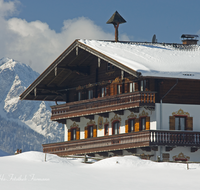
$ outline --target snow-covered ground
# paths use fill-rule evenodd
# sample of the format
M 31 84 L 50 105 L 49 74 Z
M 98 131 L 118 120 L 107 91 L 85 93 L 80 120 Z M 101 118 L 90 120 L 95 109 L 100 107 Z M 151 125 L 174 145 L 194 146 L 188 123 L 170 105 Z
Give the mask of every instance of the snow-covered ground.
M 85 164 L 81 163 L 81 159 L 61 158 L 55 155 L 47 154 L 45 163 L 45 154 L 40 152 L 27 152 L 17 155 L 0 157 L 0 185 L 1 189 L 8 190 L 12 189 L 19 190 L 25 189 L 32 190 L 46 190 L 44 189 L 53 190 L 57 189 L 86 190 L 105 190 L 103 189 L 128 190 L 133 189 L 138 190 L 142 190 L 146 189 L 151 190 L 178 190 L 199 189 L 200 183 L 199 177 L 200 175 L 200 164 L 189 164 L 189 170 L 187 170 L 186 164 L 174 163 L 158 163 L 140 159 L 134 156 L 114 157 L 102 160 L 92 164 Z

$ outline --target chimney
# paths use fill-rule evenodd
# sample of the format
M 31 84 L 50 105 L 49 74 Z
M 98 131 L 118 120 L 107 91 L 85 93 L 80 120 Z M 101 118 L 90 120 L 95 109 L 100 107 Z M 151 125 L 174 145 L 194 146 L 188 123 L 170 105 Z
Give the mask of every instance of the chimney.
M 115 42 L 118 42 L 118 32 L 119 24 L 125 23 L 126 22 L 122 16 L 116 11 L 107 22 L 107 24 L 113 24 L 115 29 Z
M 182 34 L 181 38 L 183 39 L 182 42 L 184 45 L 193 45 L 197 44 L 198 40 L 196 39 L 200 36 L 196 35 L 186 34 Z

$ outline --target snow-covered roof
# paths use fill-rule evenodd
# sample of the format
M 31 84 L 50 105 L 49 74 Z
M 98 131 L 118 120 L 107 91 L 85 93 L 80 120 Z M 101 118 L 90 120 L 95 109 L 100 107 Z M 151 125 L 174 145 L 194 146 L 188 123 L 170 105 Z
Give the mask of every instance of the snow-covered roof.
M 200 79 L 200 47 L 195 45 L 195 48 L 188 51 L 173 47 L 172 45 L 152 44 L 142 43 L 144 44 L 125 43 L 105 41 L 89 40 L 79 40 L 79 42 L 84 44 L 99 52 L 132 69 L 138 72 L 141 72 L 142 76 L 164 77 L 181 78 L 196 79 Z

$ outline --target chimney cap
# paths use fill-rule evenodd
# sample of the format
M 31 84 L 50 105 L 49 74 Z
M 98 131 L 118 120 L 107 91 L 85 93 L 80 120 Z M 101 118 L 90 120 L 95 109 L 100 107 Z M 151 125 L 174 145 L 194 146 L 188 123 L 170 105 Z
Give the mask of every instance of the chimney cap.
M 119 24 L 124 23 L 127 21 L 116 11 L 106 23 L 108 24 L 112 24 L 117 25 L 119 22 Z

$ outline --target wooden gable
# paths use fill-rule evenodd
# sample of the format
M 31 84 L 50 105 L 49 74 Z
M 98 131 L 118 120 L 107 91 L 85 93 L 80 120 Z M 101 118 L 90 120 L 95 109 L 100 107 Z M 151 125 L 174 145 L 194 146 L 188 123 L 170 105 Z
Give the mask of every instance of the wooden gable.
M 68 90 L 85 84 L 94 83 L 108 79 L 114 77 L 110 71 L 106 71 L 107 63 L 111 64 L 116 67 L 115 74 L 120 75 L 121 70 L 137 78 L 140 75 L 137 72 L 114 60 L 103 54 L 76 40 L 37 78 L 20 96 L 21 100 L 34 100 L 57 101 L 62 101 L 67 102 L 69 98 Z M 100 69 L 96 72 L 99 67 L 105 69 Z M 102 72 L 105 75 L 101 75 Z M 101 73 L 98 75 L 96 74 Z

